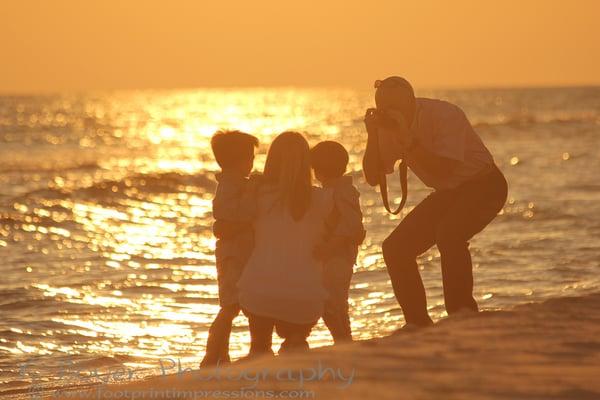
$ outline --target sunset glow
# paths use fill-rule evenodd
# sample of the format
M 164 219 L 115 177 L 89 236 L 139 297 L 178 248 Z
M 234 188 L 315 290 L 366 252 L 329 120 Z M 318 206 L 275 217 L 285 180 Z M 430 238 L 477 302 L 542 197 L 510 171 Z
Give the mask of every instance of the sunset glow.
M 249 86 L 280 86 L 317 85 L 367 87 L 375 79 L 399 72 L 410 78 L 416 87 L 456 87 L 600 84 L 600 27 L 597 22 L 600 3 L 593 0 L 560 1 L 514 0 L 491 2 L 472 0 L 378 1 L 367 3 L 341 0 L 288 3 L 272 0 L 217 2 L 178 0 L 165 3 L 157 0 L 95 1 L 58 0 L 54 1 L 24 0 L 2 3 L 0 15 L 0 47 L 5 61 L 0 70 L 0 92 L 31 92 L 86 89 L 129 88 L 170 88 Z

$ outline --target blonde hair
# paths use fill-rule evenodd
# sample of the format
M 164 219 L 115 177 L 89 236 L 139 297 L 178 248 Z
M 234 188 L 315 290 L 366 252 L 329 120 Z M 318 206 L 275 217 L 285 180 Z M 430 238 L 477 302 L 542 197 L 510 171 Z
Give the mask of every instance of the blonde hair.
M 287 207 L 294 220 L 301 220 L 310 206 L 312 184 L 311 177 L 309 145 L 305 138 L 298 132 L 286 131 L 277 136 L 273 141 L 269 149 L 264 169 L 264 177 L 266 182 L 276 187 L 282 204 Z

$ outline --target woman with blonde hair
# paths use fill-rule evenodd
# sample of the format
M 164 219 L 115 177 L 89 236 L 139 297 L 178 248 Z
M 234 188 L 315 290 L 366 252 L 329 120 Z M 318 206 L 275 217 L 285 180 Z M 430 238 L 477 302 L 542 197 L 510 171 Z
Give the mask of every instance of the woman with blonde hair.
M 321 281 L 321 264 L 313 255 L 314 248 L 325 236 L 325 221 L 333 209 L 333 200 L 329 191 L 312 186 L 311 178 L 309 144 L 301 134 L 294 132 L 283 132 L 273 141 L 268 153 L 264 171 L 264 178 L 257 195 L 257 215 L 254 226 L 255 240 L 254 250 L 238 283 L 240 304 L 249 319 L 251 342 L 250 356 L 271 352 L 273 328 L 284 340 L 280 352 L 292 349 L 308 349 L 306 338 L 322 314 L 326 294 Z

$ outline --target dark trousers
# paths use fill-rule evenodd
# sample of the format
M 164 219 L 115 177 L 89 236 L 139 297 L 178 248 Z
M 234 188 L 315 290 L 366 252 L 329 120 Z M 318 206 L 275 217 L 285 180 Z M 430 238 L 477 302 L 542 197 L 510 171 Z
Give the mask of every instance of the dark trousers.
M 240 311 L 240 307 L 238 304 L 226 305 L 228 306 L 221 307 L 210 328 L 207 343 L 205 356 L 201 363 L 201 366 L 209 366 L 230 361 L 229 352 L 229 341 L 232 329 L 233 320 L 237 317 Z
M 273 328 L 284 341 L 279 350 L 279 354 L 291 351 L 303 350 L 307 350 L 309 347 L 307 339 L 312 329 L 316 322 L 308 324 L 297 324 L 258 315 L 249 312 L 245 310 L 244 312 L 249 320 L 249 327 L 251 338 L 250 356 L 265 354 L 271 354 Z
M 436 244 L 441 255 L 442 272 L 445 306 L 449 315 L 463 309 L 478 311 L 478 306 L 472 294 L 473 286 L 472 264 L 468 244 L 469 240 L 488 225 L 502 208 L 507 198 L 507 183 L 499 169 L 495 166 L 491 172 L 467 182 L 455 189 L 435 192 L 426 198 L 411 211 L 385 240 L 382 247 L 384 257 L 396 297 L 403 311 L 406 322 L 421 325 L 431 324 L 431 320 L 427 312 L 426 295 L 415 258 Z

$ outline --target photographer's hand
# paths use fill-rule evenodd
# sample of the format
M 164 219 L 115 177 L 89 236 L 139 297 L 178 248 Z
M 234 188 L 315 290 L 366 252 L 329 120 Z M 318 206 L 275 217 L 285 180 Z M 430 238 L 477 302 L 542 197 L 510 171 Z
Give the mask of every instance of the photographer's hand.
M 374 108 L 370 108 L 368 109 L 367 109 L 365 114 L 364 121 L 367 132 L 369 135 L 373 135 L 377 133 L 377 116 L 376 109 Z

